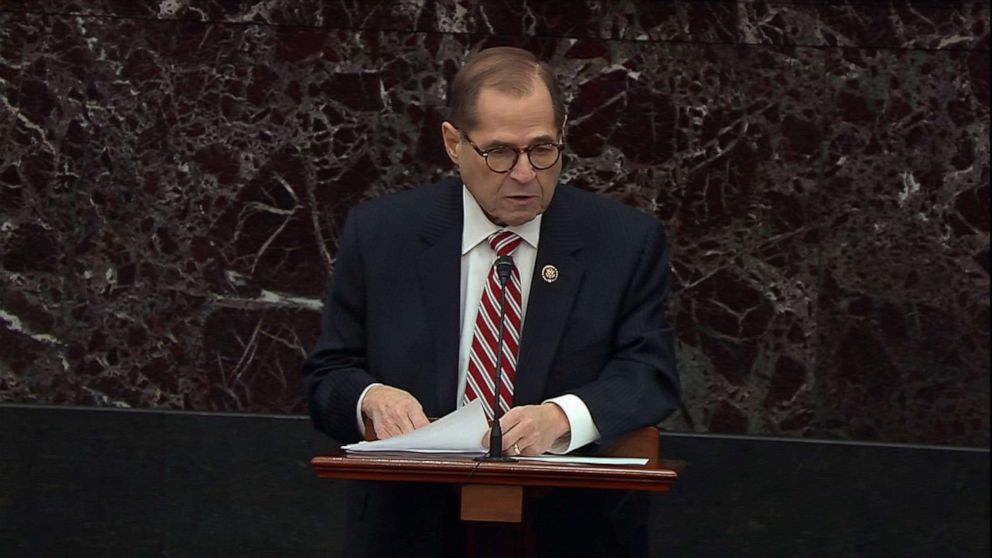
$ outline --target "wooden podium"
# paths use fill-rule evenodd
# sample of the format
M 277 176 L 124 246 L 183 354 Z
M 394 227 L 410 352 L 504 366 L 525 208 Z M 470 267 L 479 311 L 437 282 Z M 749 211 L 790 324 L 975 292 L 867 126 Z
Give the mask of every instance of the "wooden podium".
M 655 427 L 646 427 L 630 433 L 596 455 L 611 457 L 643 457 L 649 460 L 644 466 L 558 463 L 525 461 L 507 462 L 479 462 L 468 456 L 437 454 L 395 453 L 347 453 L 341 450 L 314 457 L 310 463 L 319 477 L 334 479 L 443 483 L 460 485 L 461 494 L 461 520 L 468 522 L 492 522 L 508 524 L 520 524 L 524 516 L 525 490 L 541 491 L 553 487 L 562 487 L 665 492 L 670 491 L 686 464 L 681 461 L 659 459 L 659 433 Z M 478 549 L 479 545 L 471 543 L 473 529 L 469 529 L 469 547 Z

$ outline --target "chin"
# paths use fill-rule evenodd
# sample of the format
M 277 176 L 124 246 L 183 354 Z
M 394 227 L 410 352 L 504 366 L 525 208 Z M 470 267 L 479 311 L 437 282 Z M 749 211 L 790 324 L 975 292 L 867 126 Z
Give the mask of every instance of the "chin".
M 517 226 L 522 225 L 533 220 L 537 216 L 537 212 L 533 214 L 517 215 L 510 216 L 504 220 L 507 226 Z

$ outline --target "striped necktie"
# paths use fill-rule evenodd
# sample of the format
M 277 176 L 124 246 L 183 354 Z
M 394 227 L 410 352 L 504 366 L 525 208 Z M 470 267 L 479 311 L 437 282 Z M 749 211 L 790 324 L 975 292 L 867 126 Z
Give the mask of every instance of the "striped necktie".
M 490 270 L 479 305 L 471 348 L 464 400 L 465 404 L 477 398 L 482 399 L 487 418 L 492 418 L 495 398 L 496 368 L 500 320 L 500 288 L 495 261 Z M 505 328 L 503 337 L 502 380 L 499 401 L 504 413 L 512 406 L 514 384 L 521 326 L 521 304 L 522 296 L 519 272 L 515 264 L 506 286 Z M 500 231 L 491 235 L 488 240 L 497 257 L 512 255 L 522 240 L 517 234 L 507 231 Z

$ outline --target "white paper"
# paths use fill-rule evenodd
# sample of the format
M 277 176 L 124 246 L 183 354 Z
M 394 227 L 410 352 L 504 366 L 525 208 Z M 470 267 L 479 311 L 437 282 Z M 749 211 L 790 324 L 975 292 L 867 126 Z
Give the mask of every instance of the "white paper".
M 476 399 L 457 410 L 425 426 L 408 433 L 383 440 L 365 441 L 342 446 L 346 451 L 356 452 L 373 451 L 399 451 L 437 453 L 453 452 L 462 453 L 483 453 L 487 451 L 482 445 L 482 440 L 489 427 L 482 405 L 481 399 Z
M 568 455 L 556 455 L 542 454 L 544 455 L 530 457 L 520 456 L 514 458 L 523 461 L 533 461 L 559 463 L 594 464 L 601 465 L 647 465 L 648 458 L 603 457 Z
M 482 446 L 482 440 L 489 427 L 482 405 L 481 399 L 476 399 L 463 407 L 423 427 L 403 435 L 382 440 L 358 442 L 341 447 L 350 452 L 398 452 L 483 454 L 489 451 Z M 515 459 L 522 460 L 551 462 L 611 465 L 644 465 L 649 461 L 645 458 L 618 458 L 544 454 L 540 456 L 530 457 L 515 456 Z

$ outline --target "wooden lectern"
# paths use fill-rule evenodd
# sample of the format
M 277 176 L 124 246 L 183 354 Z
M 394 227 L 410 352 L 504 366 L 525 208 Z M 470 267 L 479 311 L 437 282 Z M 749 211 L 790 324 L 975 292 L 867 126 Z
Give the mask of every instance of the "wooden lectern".
M 311 464 L 319 477 L 335 479 L 441 483 L 458 484 L 461 488 L 461 520 L 469 522 L 494 522 L 508 524 L 520 524 L 524 517 L 525 489 L 539 491 L 552 487 L 562 487 L 666 492 L 671 490 L 685 464 L 685 462 L 659 459 L 659 433 L 655 427 L 646 427 L 630 433 L 596 455 L 614 457 L 643 457 L 649 460 L 644 466 L 533 462 L 529 461 L 503 462 L 479 462 L 468 456 L 437 454 L 395 453 L 349 454 L 341 450 L 312 458 Z M 476 554 L 481 547 L 471 540 L 478 537 L 479 529 L 468 529 L 470 554 Z M 368 426 L 365 432 L 374 432 Z

